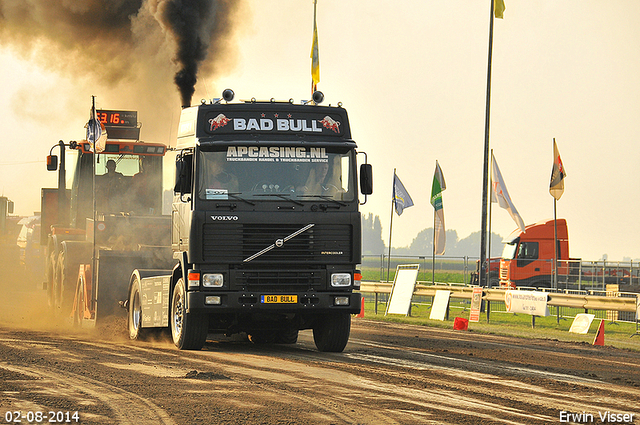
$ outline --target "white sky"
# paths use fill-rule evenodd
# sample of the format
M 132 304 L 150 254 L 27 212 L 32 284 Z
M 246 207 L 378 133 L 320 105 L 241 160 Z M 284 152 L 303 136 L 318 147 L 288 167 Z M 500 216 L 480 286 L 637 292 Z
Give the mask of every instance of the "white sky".
M 513 201 L 526 224 L 553 217 L 553 200 L 548 191 L 552 162 L 552 141 L 555 136 L 567 173 L 565 193 L 557 205 L 558 217 L 568 219 L 571 256 L 594 261 L 606 253 L 609 259 L 640 258 L 640 220 L 636 218 L 640 185 L 640 117 L 640 3 L 636 0 L 506 0 L 505 18 L 495 21 L 494 34 L 490 143 Z M 446 229 L 456 229 L 460 238 L 480 230 L 489 13 L 490 0 L 357 1 L 317 0 L 321 80 L 318 88 L 325 93 L 325 104 L 341 102 L 350 114 L 352 135 L 374 168 L 374 193 L 362 210 L 380 216 L 385 241 L 388 237 L 394 167 L 416 204 L 394 219 L 393 246 L 408 246 L 419 231 L 433 226 L 433 211 L 429 199 L 436 159 L 440 163 L 448 188 L 443 194 Z M 27 215 L 39 209 L 40 187 L 55 187 L 56 175 L 45 171 L 44 159 L 53 143 L 83 138 L 92 93 L 98 97 L 99 107 L 107 109 L 139 109 L 134 101 L 118 102 L 118 93 L 93 81 L 75 79 L 40 68 L 6 49 L 0 51 L 0 79 L 4 82 L 0 104 L 3 155 L 0 161 L 0 191 L 16 203 L 16 214 Z M 239 56 L 236 66 L 215 80 L 201 75 L 194 99 L 217 97 L 226 86 L 235 90 L 236 99 L 308 99 L 310 95 L 310 58 L 313 0 L 249 0 L 253 13 L 236 39 Z M 151 116 L 140 115 L 144 130 L 155 126 L 157 135 L 175 134 L 180 103 L 176 92 L 175 111 L 156 125 Z M 493 205 L 492 230 L 504 237 L 517 227 L 508 213 Z

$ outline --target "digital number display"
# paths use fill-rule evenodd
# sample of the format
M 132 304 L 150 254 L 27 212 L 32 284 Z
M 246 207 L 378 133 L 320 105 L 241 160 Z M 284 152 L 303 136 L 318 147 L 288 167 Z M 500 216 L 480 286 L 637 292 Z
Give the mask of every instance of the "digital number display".
M 111 126 L 124 127 L 137 127 L 137 111 L 127 111 L 105 110 L 96 110 L 96 118 L 103 124 L 107 127 Z

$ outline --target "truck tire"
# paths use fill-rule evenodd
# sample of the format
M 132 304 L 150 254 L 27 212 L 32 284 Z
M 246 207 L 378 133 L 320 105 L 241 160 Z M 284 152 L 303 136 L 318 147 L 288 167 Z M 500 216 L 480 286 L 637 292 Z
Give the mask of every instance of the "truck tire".
M 349 313 L 337 312 L 338 313 L 328 314 L 319 318 L 313 329 L 313 334 L 315 345 L 320 352 L 342 352 L 348 341 L 350 333 L 351 316 Z
M 128 324 L 129 336 L 131 340 L 145 340 L 149 334 L 148 329 L 142 328 L 142 311 L 141 307 L 140 284 L 137 277 L 134 278 L 129 295 L 128 310 L 127 319 L 128 317 Z
M 206 341 L 208 330 L 208 316 L 199 314 L 187 313 L 186 308 L 186 291 L 183 278 L 180 278 L 174 287 L 170 310 L 170 322 L 172 338 L 176 347 L 182 350 L 200 350 Z

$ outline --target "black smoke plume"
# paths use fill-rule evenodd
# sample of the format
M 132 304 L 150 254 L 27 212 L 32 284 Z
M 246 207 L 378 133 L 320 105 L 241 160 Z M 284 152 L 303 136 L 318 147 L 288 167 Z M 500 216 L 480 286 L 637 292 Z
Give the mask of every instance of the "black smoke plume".
M 114 86 L 124 81 L 138 79 L 154 80 L 159 85 L 158 76 L 168 68 L 176 66 L 174 80 L 181 95 L 181 106 L 189 106 L 194 93 L 198 71 L 202 69 L 210 75 L 219 70 L 232 54 L 229 41 L 234 31 L 234 18 L 242 7 L 242 0 L 0 0 L 0 46 L 14 50 L 27 59 L 37 61 L 48 68 L 52 68 L 71 76 L 93 76 L 100 83 Z
M 179 66 L 179 69 L 175 76 L 175 82 L 180 92 L 182 100 L 182 106 L 189 106 L 194 92 L 198 69 L 201 62 L 205 60 L 211 46 L 216 44 L 217 40 L 224 39 L 230 25 L 227 17 L 233 13 L 234 2 L 229 1 L 199 0 L 157 0 L 157 19 L 167 27 L 173 35 L 177 45 L 177 53 L 175 59 Z

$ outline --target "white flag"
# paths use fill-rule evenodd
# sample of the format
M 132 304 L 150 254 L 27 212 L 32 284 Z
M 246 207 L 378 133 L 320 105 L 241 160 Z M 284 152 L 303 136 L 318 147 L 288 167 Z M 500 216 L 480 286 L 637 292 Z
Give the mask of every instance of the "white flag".
M 512 202 L 509 195 L 496 161 L 492 154 L 491 185 L 492 185 L 491 198 L 491 202 L 498 203 L 500 207 L 506 209 L 520 229 L 525 233 L 525 226 L 523 221 Z

